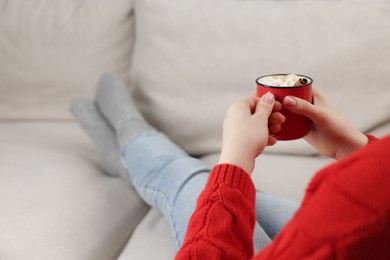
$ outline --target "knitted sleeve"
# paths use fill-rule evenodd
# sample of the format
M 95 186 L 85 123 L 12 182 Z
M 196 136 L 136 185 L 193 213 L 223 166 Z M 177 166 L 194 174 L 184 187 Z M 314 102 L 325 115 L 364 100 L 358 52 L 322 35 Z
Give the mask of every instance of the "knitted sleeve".
M 308 188 L 303 202 L 299 210 L 271 244 L 261 251 L 253 259 L 390 259 L 390 248 L 387 243 L 390 239 L 390 177 L 390 137 L 379 140 L 369 136 L 370 145 L 320 171 L 313 179 Z M 176 259 L 250 259 L 253 255 L 253 230 L 255 221 L 254 210 L 255 190 L 249 176 L 241 169 L 232 165 L 217 165 L 212 171 L 205 188 L 198 200 L 197 207 L 191 218 L 183 245 L 177 254 Z
M 214 167 L 211 172 L 207 183 L 197 202 L 197 206 L 190 220 L 186 235 L 182 246 L 177 254 L 175 259 L 250 259 L 253 255 L 253 231 L 255 223 L 255 215 L 254 211 L 255 203 L 255 189 L 249 175 L 240 168 L 232 165 L 222 164 Z
M 308 188 L 303 203 L 298 211 L 287 225 L 278 235 L 271 244 L 259 253 L 255 259 L 390 259 L 390 248 L 388 244 L 390 240 L 390 165 L 389 161 L 390 155 L 390 136 L 382 140 L 371 139 L 369 145 L 362 149 L 325 168 L 316 175 Z

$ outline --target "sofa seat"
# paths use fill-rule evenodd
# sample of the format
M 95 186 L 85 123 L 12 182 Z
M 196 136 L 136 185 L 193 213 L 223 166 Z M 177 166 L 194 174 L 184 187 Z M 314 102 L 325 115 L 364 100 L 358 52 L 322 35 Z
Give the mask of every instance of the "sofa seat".
M 119 178 L 114 178 L 103 174 L 99 167 L 96 150 L 85 134 L 74 121 L 13 121 L 15 122 L 0 122 L 0 206 L 1 210 L 0 233 L 0 258 L 16 260 L 21 259 L 31 259 L 81 260 L 115 259 L 122 250 L 137 223 L 144 215 L 148 208 L 139 198 L 129 183 Z
M 3 259 L 84 259 L 130 259 L 172 259 L 174 252 L 173 242 L 168 225 L 156 209 L 151 209 L 140 200 L 130 183 L 122 179 L 105 175 L 100 168 L 98 155 L 92 143 L 76 122 L 69 120 L 56 121 L 9 121 L 0 123 L 0 152 L 1 156 L 0 171 L 0 207 L 2 211 L 2 220 L 0 224 L 0 252 Z M 257 187 L 264 191 L 298 200 L 302 197 L 304 188 L 314 172 L 330 161 L 322 157 L 311 156 L 310 160 L 303 156 L 265 154 L 259 157 L 253 178 Z M 215 153 L 201 158 L 207 165 L 212 166 L 218 161 L 219 154 Z M 30 250 L 18 250 L 18 248 L 27 248 Z

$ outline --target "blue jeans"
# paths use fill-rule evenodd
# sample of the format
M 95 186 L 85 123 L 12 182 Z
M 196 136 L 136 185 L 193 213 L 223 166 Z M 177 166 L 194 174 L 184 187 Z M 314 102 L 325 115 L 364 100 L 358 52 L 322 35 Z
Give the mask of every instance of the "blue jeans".
M 179 249 L 183 241 L 185 235 L 188 222 L 196 206 L 196 202 L 199 195 L 203 189 L 208 178 L 210 170 L 203 162 L 190 156 L 166 137 L 165 135 L 154 131 L 148 131 L 132 137 L 122 153 L 122 161 L 127 170 L 134 187 L 146 203 L 160 211 L 168 223 L 173 232 L 176 249 Z M 298 206 L 297 202 L 259 192 L 256 193 L 256 216 L 257 220 L 254 232 L 254 244 L 255 252 L 266 246 L 292 216 Z

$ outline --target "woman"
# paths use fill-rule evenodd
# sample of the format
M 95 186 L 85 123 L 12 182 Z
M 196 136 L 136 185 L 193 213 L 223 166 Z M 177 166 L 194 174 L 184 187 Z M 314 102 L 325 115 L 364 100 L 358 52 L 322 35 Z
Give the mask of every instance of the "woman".
M 314 89 L 314 105 L 293 97 L 286 97 L 282 104 L 293 112 L 305 115 L 313 121 L 313 128 L 305 139 L 321 153 L 339 161 L 318 173 L 310 184 L 305 197 L 296 214 L 292 216 L 298 207 L 297 203 L 255 191 L 250 175 L 254 169 L 255 158 L 261 154 L 265 146 L 277 143 L 271 134 L 283 128 L 284 117 L 278 112 L 282 106 L 269 92 L 260 99 L 253 97 L 238 101 L 229 108 L 224 122 L 223 133 L 223 142 L 219 164 L 210 171 L 202 162 L 189 156 L 164 135 L 158 132 L 145 121 L 130 98 L 124 84 L 114 76 L 105 74 L 99 83 L 95 102 L 78 98 L 72 102 L 72 111 L 95 142 L 106 159 L 105 168 L 113 174 L 122 170 L 117 162 L 120 154 L 128 176 L 141 197 L 150 205 L 160 210 L 172 229 L 178 251 L 176 259 L 275 259 L 320 259 L 337 258 L 386 259 L 390 254 L 386 241 L 390 240 L 389 229 L 390 166 L 387 160 L 390 154 L 390 138 L 379 140 L 371 136 L 362 134 L 335 111 L 322 92 Z M 280 231 L 290 218 L 288 224 Z M 255 257 L 253 252 L 259 252 Z

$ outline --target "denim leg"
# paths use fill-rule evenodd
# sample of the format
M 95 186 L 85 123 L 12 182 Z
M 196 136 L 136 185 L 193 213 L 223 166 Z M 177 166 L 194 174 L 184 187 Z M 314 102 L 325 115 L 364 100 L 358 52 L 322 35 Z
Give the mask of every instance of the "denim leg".
M 204 163 L 197 159 L 191 157 L 164 135 L 154 131 L 147 131 L 136 136 L 129 141 L 122 154 L 122 160 L 127 170 L 134 187 L 146 203 L 160 211 L 169 224 L 174 234 L 175 247 L 178 249 L 183 241 L 189 219 L 195 208 L 197 199 L 200 193 L 203 189 L 208 178 L 210 169 Z
M 300 204 L 298 201 L 288 199 L 265 193 L 257 190 L 256 195 L 256 217 L 257 221 L 265 231 L 272 240 L 287 223 L 291 218 L 297 210 Z
M 256 202 L 255 206 L 256 218 L 256 223 L 254 231 L 254 249 L 256 254 L 258 252 L 270 243 L 272 239 L 276 236 L 297 210 L 299 206 L 299 202 L 280 197 L 273 195 L 268 194 L 260 191 L 256 191 Z
M 271 239 L 265 231 L 256 220 L 255 224 L 253 237 L 254 249 L 255 254 L 268 245 L 271 241 Z
M 122 154 L 122 160 L 127 170 L 134 187 L 146 203 L 160 211 L 170 226 L 173 232 L 176 249 L 180 248 L 185 236 L 188 222 L 196 206 L 196 202 L 206 183 L 209 175 L 210 169 L 201 161 L 190 156 L 170 140 L 164 135 L 154 131 L 147 131 L 136 136 L 129 141 Z M 257 222 L 254 232 L 254 247 L 256 251 L 262 248 L 270 242 L 270 239 Z

